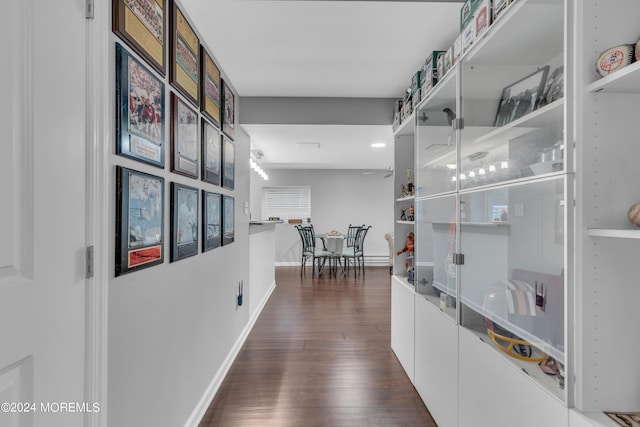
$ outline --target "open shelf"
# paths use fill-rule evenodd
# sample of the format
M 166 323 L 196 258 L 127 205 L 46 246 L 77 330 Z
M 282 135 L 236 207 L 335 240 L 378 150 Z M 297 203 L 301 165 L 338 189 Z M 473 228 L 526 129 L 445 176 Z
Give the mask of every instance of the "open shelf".
M 411 196 L 407 196 L 396 199 L 397 202 L 410 201 L 415 200 L 415 196 L 413 195 Z
M 640 239 L 640 229 L 607 229 L 593 228 L 588 230 L 588 235 L 594 237 L 604 237 L 617 238 L 636 239 Z
M 640 93 L 640 62 L 636 62 L 594 82 L 588 86 L 588 91 L 591 92 L 629 93 Z

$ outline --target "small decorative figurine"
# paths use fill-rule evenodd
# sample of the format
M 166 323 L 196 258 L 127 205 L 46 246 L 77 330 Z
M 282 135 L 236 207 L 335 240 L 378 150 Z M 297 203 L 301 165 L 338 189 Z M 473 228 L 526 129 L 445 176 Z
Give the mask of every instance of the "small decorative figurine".
M 545 292 L 544 287 L 543 283 L 540 284 L 540 288 L 538 288 L 538 285 L 536 280 L 535 284 L 536 306 L 537 306 L 543 311 L 545 311 L 546 301 L 546 290 Z
M 405 243 L 405 245 L 401 251 L 397 252 L 397 256 L 403 253 L 408 251 L 412 253 L 414 249 L 414 233 L 412 232 L 408 232 L 407 235 L 407 239 Z
M 406 211 L 406 209 L 401 209 L 400 220 L 403 221 L 407 220 Z
M 408 188 L 406 184 L 402 184 L 402 197 L 406 197 L 410 195 L 409 194 Z
M 407 169 L 407 177 L 408 175 L 407 184 L 407 191 L 409 196 L 413 195 L 414 193 L 414 185 L 412 181 L 411 173 L 411 169 Z
M 412 204 L 409 208 L 408 220 L 410 221 L 414 221 L 415 219 L 415 210 L 413 205 Z

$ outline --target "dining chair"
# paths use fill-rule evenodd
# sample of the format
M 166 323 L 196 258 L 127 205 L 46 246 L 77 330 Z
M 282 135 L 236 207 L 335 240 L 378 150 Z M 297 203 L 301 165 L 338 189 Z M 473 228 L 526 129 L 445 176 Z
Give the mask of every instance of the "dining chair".
M 345 243 L 347 247 L 351 247 L 354 246 L 357 230 L 365 226 L 363 224 L 362 226 L 349 224 Z
M 301 264 L 301 278 L 308 259 L 312 259 L 312 277 L 315 275 L 316 261 L 319 274 L 320 274 L 325 263 L 330 255 L 325 249 L 316 248 L 316 239 L 314 230 L 312 226 L 305 226 L 297 225 L 296 228 L 301 238 L 302 249 Z
M 354 273 L 354 277 L 357 277 L 357 272 L 361 267 L 363 275 L 365 271 L 364 256 L 364 241 L 368 231 L 372 226 L 363 226 L 358 228 L 354 241 L 354 245 L 343 249 L 343 257 L 345 264 L 345 266 L 347 273 L 351 262 L 353 262 Z

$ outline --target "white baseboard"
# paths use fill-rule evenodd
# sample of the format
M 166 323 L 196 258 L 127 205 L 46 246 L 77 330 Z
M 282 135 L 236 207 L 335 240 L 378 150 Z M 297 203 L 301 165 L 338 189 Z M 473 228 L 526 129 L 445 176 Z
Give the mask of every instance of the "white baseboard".
M 185 423 L 185 427 L 197 427 L 204 416 L 210 404 L 225 378 L 254 325 L 271 295 L 275 289 L 276 285 L 274 281 L 254 313 L 231 349 L 218 371 L 213 378 L 191 415 Z

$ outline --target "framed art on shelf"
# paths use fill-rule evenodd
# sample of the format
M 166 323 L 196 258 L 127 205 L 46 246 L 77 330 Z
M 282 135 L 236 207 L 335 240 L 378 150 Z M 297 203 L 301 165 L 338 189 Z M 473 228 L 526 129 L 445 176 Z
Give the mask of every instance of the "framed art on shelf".
M 213 125 L 203 118 L 202 121 L 202 180 L 215 185 L 220 185 L 221 181 L 221 157 L 222 153 L 221 148 L 221 137 L 219 131 Z
M 198 158 L 199 154 L 198 139 L 198 116 L 197 112 L 175 94 L 171 92 L 171 167 L 171 171 L 193 178 L 198 178 L 198 171 L 199 167 Z
M 171 185 L 171 262 L 177 261 L 198 254 L 198 209 L 199 189 L 172 182 Z
M 116 206 L 115 276 L 150 267 L 164 262 L 163 242 L 164 222 L 164 179 L 156 176 L 117 166 L 116 171 Z
M 223 229 L 223 240 L 222 244 L 227 245 L 234 242 L 235 228 L 234 217 L 235 213 L 234 202 L 234 197 L 225 195 L 223 197 L 223 217 L 222 221 Z
M 201 103 L 201 110 L 203 114 L 212 121 L 216 126 L 220 126 L 221 117 L 220 116 L 220 103 L 221 99 L 220 88 L 220 71 L 202 44 L 201 46 L 202 74 L 203 82 L 200 95 Z
M 222 147 L 223 151 L 222 160 L 223 161 L 222 186 L 229 189 L 234 189 L 235 175 L 235 144 L 225 135 L 221 135 L 222 143 Z
M 203 247 L 202 251 L 205 252 L 221 246 L 222 242 L 222 198 L 221 194 L 209 192 L 202 190 L 203 208 Z
M 537 107 L 538 99 L 542 94 L 550 67 L 546 65 L 520 80 L 504 88 L 501 97 L 494 123 L 495 127 L 502 126 L 520 118 L 533 111 Z
M 116 153 L 164 169 L 165 123 L 165 109 L 164 84 L 148 68 L 135 58 L 117 42 L 116 45 Z
M 173 11 L 171 23 L 171 49 L 170 80 L 172 85 L 177 89 L 196 106 L 199 106 L 200 66 L 200 43 L 197 35 L 178 6 L 173 0 Z
M 222 130 L 230 139 L 234 139 L 235 119 L 235 113 L 234 106 L 235 96 L 226 82 L 222 79 L 222 103 L 223 107 L 222 116 Z
M 166 0 L 113 0 L 113 31 L 152 66 L 155 70 L 164 77 L 166 73 L 166 60 L 165 56 L 166 34 L 165 26 L 166 8 Z

